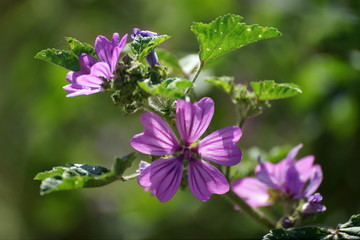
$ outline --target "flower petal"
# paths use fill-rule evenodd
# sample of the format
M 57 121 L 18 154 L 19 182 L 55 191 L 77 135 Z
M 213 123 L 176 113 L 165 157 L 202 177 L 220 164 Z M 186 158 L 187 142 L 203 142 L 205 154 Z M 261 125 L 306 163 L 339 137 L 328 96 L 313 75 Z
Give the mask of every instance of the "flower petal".
M 301 181 L 300 178 L 299 172 L 297 170 L 293 161 L 291 161 L 291 164 L 288 169 L 286 173 L 285 186 L 285 190 L 288 195 L 293 199 L 298 199 L 303 197 L 302 194 L 302 190 L 304 186 L 304 182 Z
M 110 67 L 107 63 L 101 62 L 99 62 L 95 64 L 91 67 L 91 72 L 90 74 L 94 76 L 107 78 L 108 79 L 109 79 L 114 76 L 113 75 L 110 69 Z
M 67 96 L 68 97 L 72 97 L 82 95 L 88 95 L 93 94 L 99 92 L 103 91 L 102 90 L 101 88 L 94 88 L 84 87 L 77 84 L 70 84 L 63 87 L 64 90 L 69 93 Z
M 235 165 L 239 163 L 242 157 L 242 153 L 240 149 L 236 145 L 242 134 L 241 128 L 234 126 L 230 127 L 227 127 L 214 132 L 209 135 L 200 141 L 198 148 L 198 153 L 207 160 L 222 165 L 230 166 Z
M 95 49 L 100 61 L 107 63 L 110 67 L 112 73 L 115 71 L 118 60 L 121 52 L 126 43 L 127 38 L 127 34 L 126 33 L 120 41 L 119 33 L 114 33 L 112 37 L 112 41 L 110 42 L 106 37 L 102 36 L 98 36 L 95 42 Z
M 191 191 L 199 200 L 204 201 L 208 200 L 212 194 L 223 194 L 229 191 L 229 184 L 227 180 L 221 172 L 211 164 L 206 162 L 199 159 L 193 158 L 189 160 L 188 171 L 188 178 L 189 186 Z
M 311 178 L 309 184 L 306 188 L 303 195 L 307 197 L 313 194 L 319 187 L 323 179 L 323 175 L 322 170 L 320 165 L 317 164 L 313 166 L 313 168 Z
M 81 76 L 82 75 L 89 74 L 90 72 L 91 66 L 93 66 L 97 61 L 95 58 L 88 54 L 83 53 L 79 55 L 80 70 L 76 72 L 72 71 L 68 72 L 66 76 L 66 80 L 72 83 L 75 83 L 77 77 Z
M 299 172 L 300 178 L 302 182 L 305 182 L 311 178 L 312 170 L 313 168 L 314 156 L 310 155 L 296 161 L 295 166 L 298 172 Z
M 85 53 L 83 53 L 79 55 L 80 71 L 85 73 L 86 74 L 90 73 L 90 70 L 93 65 L 98 62 L 97 59 L 96 59 L 90 55 Z
M 103 83 L 103 80 L 100 78 L 96 76 L 87 74 L 88 75 L 82 75 L 76 78 L 76 80 L 75 84 L 80 85 L 84 87 L 95 88 L 101 88 L 101 84 Z
M 280 189 L 283 190 L 283 189 L 280 182 L 279 181 L 275 176 L 276 169 L 276 165 L 269 162 L 262 162 L 260 158 L 258 160 L 258 165 L 255 169 L 255 174 L 258 180 L 265 184 L 269 187 L 276 189 Z
M 181 138 L 186 146 L 188 146 L 195 141 L 205 132 L 209 125 L 214 113 L 214 103 L 212 99 L 207 97 L 202 99 L 198 102 L 193 104 L 181 99 L 177 100 L 176 109 L 176 124 Z
M 245 200 L 247 204 L 254 208 L 262 206 L 268 206 L 272 203 L 268 201 L 270 196 L 268 192 L 268 186 L 257 179 L 253 177 L 246 177 L 244 178 L 239 179 L 232 184 L 232 189 L 237 195 Z
M 291 150 L 290 151 L 287 156 L 287 158 L 289 158 L 293 160 L 293 158 L 294 160 L 299 151 L 303 146 L 303 144 L 299 144 L 296 146 Z
M 104 36 L 99 35 L 96 39 L 95 42 L 95 50 L 100 61 L 105 62 L 109 64 L 111 63 L 113 47 L 113 43 L 111 42 Z
M 123 39 L 119 40 L 120 39 L 118 34 L 114 32 L 113 36 L 113 40 L 114 48 L 112 53 L 112 57 L 110 63 L 110 68 L 112 73 L 115 72 L 119 59 L 121 53 L 126 43 L 126 42 L 128 35 L 129 34 L 125 34 L 122 38 Z
M 140 119 L 145 129 L 144 132 L 136 135 L 132 138 L 131 143 L 132 147 L 138 151 L 146 154 L 157 155 L 168 155 L 181 150 L 181 147 L 175 135 L 170 127 L 162 118 L 157 115 L 153 113 L 148 112 L 141 115 Z
M 181 156 L 165 159 L 159 159 L 155 160 L 152 164 L 144 169 L 138 177 L 138 181 L 139 185 L 145 188 L 145 191 L 152 191 L 152 195 L 156 195 L 160 202 L 166 202 L 170 200 L 174 195 L 179 187 L 182 178 L 183 168 L 183 160 Z
M 317 212 L 322 212 L 326 211 L 326 206 L 325 206 L 319 203 L 323 200 L 321 199 L 323 199 L 320 193 L 315 193 L 315 194 L 308 197 L 308 201 L 302 206 L 302 212 L 305 214 L 311 214 Z

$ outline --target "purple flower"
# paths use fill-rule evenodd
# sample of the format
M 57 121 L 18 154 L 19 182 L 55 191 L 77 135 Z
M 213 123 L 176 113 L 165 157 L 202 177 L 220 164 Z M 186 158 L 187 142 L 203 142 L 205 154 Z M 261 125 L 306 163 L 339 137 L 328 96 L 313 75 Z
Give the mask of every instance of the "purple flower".
M 268 162 L 261 162 L 259 158 L 259 165 L 256 167 L 255 172 L 256 177 L 248 177 L 240 179 L 234 182 L 232 187 L 235 193 L 246 200 L 249 205 L 253 207 L 267 206 L 272 204 L 272 200 L 268 190 L 272 189 L 276 191 L 272 191 L 285 195 L 293 199 L 298 199 L 308 197 L 316 191 L 322 182 L 323 177 L 321 167 L 317 164 L 313 165 L 314 160 L 314 156 L 307 156 L 295 162 L 295 157 L 302 146 L 302 144 L 300 144 L 291 150 L 285 159 L 276 164 Z
M 140 173 L 144 170 L 149 166 L 151 165 L 151 164 L 145 161 L 140 161 L 139 166 L 139 168 L 135 171 L 138 173 Z
M 319 194 L 321 193 L 315 193 L 315 194 L 308 197 L 308 201 L 302 206 L 302 212 L 305 214 L 310 214 L 318 212 L 322 212 L 326 211 L 326 207 L 320 203 L 322 200 L 322 196 Z
M 134 39 L 139 35 L 143 37 L 150 37 L 157 36 L 157 33 L 149 31 L 141 31 L 140 29 L 136 28 L 133 29 L 134 33 L 131 36 L 132 39 Z M 151 68 L 153 68 L 155 65 L 159 65 L 160 67 L 160 64 L 158 60 L 158 58 L 155 51 L 152 51 L 146 58 L 147 61 Z
M 188 181 L 190 189 L 197 198 L 202 201 L 207 201 L 212 194 L 225 194 L 229 189 L 229 184 L 221 172 L 216 167 L 201 159 L 204 159 L 221 165 L 230 166 L 234 165 L 240 162 L 242 155 L 241 151 L 236 145 L 242 134 L 241 129 L 235 126 L 224 128 L 214 132 L 201 140 L 199 139 L 207 129 L 214 114 L 214 101 L 210 98 L 203 98 L 198 102 L 193 104 L 184 100 L 178 99 L 176 106 L 176 124 L 182 143 L 181 145 L 176 136 L 168 124 L 156 114 L 148 112 L 141 115 L 140 119 L 145 128 L 144 132 L 136 135 L 132 138 L 131 143 L 132 147 L 141 152 L 147 154 L 162 156 L 163 155 L 174 155 L 167 158 L 160 158 L 156 160 L 142 171 L 138 178 L 138 183 L 148 191 L 152 191 L 152 195 L 156 195 L 161 202 L 165 202 L 171 199 L 179 187 L 183 175 L 184 167 L 184 163 L 188 162 Z
M 66 97 L 71 97 L 81 95 L 87 95 L 99 92 L 104 90 L 102 86 L 104 82 L 104 78 L 109 80 L 115 77 L 114 73 L 122 50 L 126 43 L 127 35 L 126 33 L 120 41 L 119 33 L 114 33 L 112 37 L 112 41 L 109 41 L 106 37 L 102 36 L 98 36 L 95 42 L 95 50 L 98 57 L 99 61 L 94 58 L 88 54 L 80 54 L 79 56 L 80 70 L 76 72 L 71 71 L 67 74 L 66 78 L 71 84 L 64 86 L 64 90 L 65 90 L 69 93 Z

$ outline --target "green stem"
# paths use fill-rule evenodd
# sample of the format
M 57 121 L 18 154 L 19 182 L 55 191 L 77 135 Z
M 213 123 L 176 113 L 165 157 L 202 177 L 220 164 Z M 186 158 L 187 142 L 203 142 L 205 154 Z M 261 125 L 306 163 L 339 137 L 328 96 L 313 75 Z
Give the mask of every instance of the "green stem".
M 202 61 L 197 69 L 196 74 L 195 73 L 194 77 L 191 82 L 194 84 L 199 75 L 201 71 L 204 66 L 204 64 Z M 185 93 L 188 94 L 189 90 L 190 92 L 191 87 L 187 89 Z
M 241 210 L 242 211 L 247 215 L 252 218 L 258 223 L 262 225 L 266 230 L 273 229 L 276 227 L 276 223 L 275 223 L 260 211 L 251 207 L 241 198 L 237 196 L 234 192 L 230 190 L 229 192 L 223 195 L 225 198 L 233 204 L 239 206 Z
M 134 179 L 138 177 L 140 173 L 136 173 L 126 176 L 122 176 L 118 179 L 120 180 L 124 182 L 124 181 L 128 181 Z

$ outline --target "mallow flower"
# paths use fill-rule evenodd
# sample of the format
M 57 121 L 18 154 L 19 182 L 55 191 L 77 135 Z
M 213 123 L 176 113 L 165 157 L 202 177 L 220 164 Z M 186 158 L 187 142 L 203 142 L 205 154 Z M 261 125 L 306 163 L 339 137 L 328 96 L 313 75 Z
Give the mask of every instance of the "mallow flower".
M 212 99 L 206 97 L 193 104 L 187 101 L 179 99 L 176 104 L 176 124 L 181 140 L 181 144 L 170 126 L 159 116 L 151 112 L 143 113 L 140 118 L 145 130 L 141 133 L 134 136 L 131 141 L 131 146 L 138 151 L 147 154 L 161 156 L 168 155 L 154 161 L 148 166 L 140 171 L 138 182 L 147 191 L 152 191 L 152 195 L 156 195 L 160 202 L 164 202 L 168 201 L 173 197 L 180 185 L 184 171 L 187 167 L 189 189 L 200 201 L 207 201 L 212 194 L 223 194 L 229 191 L 230 186 L 227 180 L 219 170 L 207 161 L 226 166 L 231 166 L 240 162 L 242 155 L 241 151 L 236 145 L 242 134 L 241 128 L 235 126 L 227 127 L 216 131 L 212 133 L 200 140 L 200 138 L 207 129 L 214 114 L 214 103 Z
M 136 28 L 133 29 L 133 33 L 131 36 L 132 39 L 134 39 L 139 35 L 143 37 L 150 37 L 157 36 L 157 33 L 149 31 L 141 31 L 140 29 Z M 146 59 L 150 67 L 152 68 L 156 65 L 160 65 L 157 55 L 155 51 L 152 51 L 147 57 L 146 55 Z
M 273 204 L 274 202 L 273 196 L 283 195 L 291 199 L 298 199 L 308 197 L 316 191 L 322 182 L 323 176 L 321 166 L 317 164 L 314 164 L 314 156 L 311 155 L 304 157 L 297 161 L 295 161 L 295 157 L 302 146 L 300 143 L 289 152 L 286 158 L 275 164 L 268 162 L 262 162 L 259 158 L 259 163 L 255 170 L 255 177 L 247 177 L 239 179 L 232 184 L 232 189 L 238 196 L 242 198 L 252 207 L 268 206 Z
M 98 60 L 88 54 L 83 53 L 79 55 L 80 70 L 76 72 L 72 71 L 67 74 L 66 78 L 71 84 L 64 86 L 63 89 L 69 93 L 66 97 L 71 97 L 81 95 L 87 95 L 103 91 L 102 83 L 103 85 L 105 79 L 110 80 L 115 77 L 116 68 L 121 52 L 125 45 L 128 35 L 126 34 L 120 39 L 119 33 L 114 33 L 112 37 L 112 41 L 101 35 L 96 38 L 95 45 L 95 49 Z
M 326 207 L 320 203 L 322 200 L 323 199 L 320 193 L 315 193 L 315 194 L 308 197 L 307 201 L 302 207 L 302 212 L 305 214 L 310 214 L 318 212 L 322 212 L 326 211 Z

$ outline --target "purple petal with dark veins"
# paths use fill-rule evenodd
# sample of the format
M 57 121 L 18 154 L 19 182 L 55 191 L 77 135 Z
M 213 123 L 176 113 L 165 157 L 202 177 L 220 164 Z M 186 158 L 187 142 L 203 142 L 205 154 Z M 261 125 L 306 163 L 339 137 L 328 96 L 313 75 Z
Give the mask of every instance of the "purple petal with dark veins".
M 223 194 L 229 191 L 229 184 L 227 180 L 221 172 L 211 164 L 199 159 L 193 158 L 189 160 L 188 171 L 188 181 L 191 192 L 201 201 L 207 201 L 212 194 Z
M 303 183 L 300 179 L 299 173 L 296 168 L 294 162 L 291 161 L 291 164 L 288 169 L 286 175 L 285 183 L 284 185 L 286 193 L 293 199 L 298 199 L 303 197 L 302 194 L 302 190 L 304 186 L 304 181 Z
M 114 33 L 112 37 L 112 41 L 110 42 L 106 37 L 102 36 L 98 36 L 95 42 L 95 49 L 100 61 L 108 63 L 110 67 L 112 73 L 115 71 L 118 60 L 121 52 L 126 43 L 126 40 L 128 35 L 126 33 L 120 41 L 119 33 Z
M 177 100 L 176 109 L 176 124 L 181 138 L 186 146 L 188 146 L 195 141 L 205 132 L 209 125 L 214 113 L 214 103 L 211 98 L 205 97 L 198 102 L 193 104 L 181 99 Z
M 103 62 L 98 62 L 91 67 L 91 71 L 90 75 L 92 75 L 98 77 L 102 77 L 107 79 L 111 79 L 113 76 L 112 72 L 111 71 L 110 67 L 107 63 Z
M 103 91 L 102 90 L 101 88 L 94 88 L 86 87 L 75 84 L 70 84 L 63 87 L 64 90 L 69 93 L 67 96 L 68 97 L 72 97 L 82 95 L 88 95 L 93 94 L 99 92 Z
M 81 76 L 82 75 L 89 74 L 90 72 L 91 66 L 93 66 L 97 61 L 95 58 L 88 54 L 83 53 L 79 55 L 80 70 L 76 72 L 72 71 L 68 72 L 66 76 L 66 80 L 72 83 L 75 83 L 77 77 Z
M 81 71 L 85 73 L 90 73 L 90 70 L 93 65 L 99 61 L 90 55 L 85 53 L 83 53 L 79 55 L 80 71 Z
M 76 80 L 76 84 L 84 87 L 97 88 L 101 88 L 101 84 L 103 83 L 103 80 L 99 77 L 92 75 L 81 75 L 83 76 L 79 76 Z
M 138 181 L 139 185 L 145 188 L 145 191 L 152 191 L 152 195 L 156 195 L 160 202 L 166 202 L 170 200 L 174 195 L 179 187 L 182 178 L 183 168 L 183 160 L 181 156 L 165 159 L 159 159 L 155 160 L 152 164 L 144 169 L 138 177 Z
M 309 196 L 313 194 L 319 187 L 323 179 L 323 175 L 322 170 L 320 165 L 317 164 L 313 166 L 312 173 L 309 183 L 304 192 L 304 196 L 308 197 Z
M 146 154 L 157 155 L 167 155 L 172 154 L 182 149 L 175 135 L 170 127 L 162 118 L 157 115 L 153 113 L 148 112 L 141 115 L 140 119 L 145 129 L 143 133 L 138 134 L 133 137 L 131 141 L 131 146 L 138 151 Z
M 216 131 L 212 133 L 200 141 L 198 147 L 198 153 L 204 158 L 209 161 L 211 161 L 221 165 L 230 166 L 235 165 L 239 163 L 242 157 L 242 153 L 236 145 L 242 134 L 241 128 L 234 126 L 231 127 L 227 127 Z
M 113 41 L 114 47 L 111 60 L 110 65 L 111 72 L 114 73 L 116 69 L 116 67 L 118 63 L 120 55 L 125 45 L 127 40 L 128 34 L 125 34 L 120 41 L 115 44 L 115 40 L 114 38 L 115 32 L 113 36 Z M 117 33 L 117 38 L 119 38 L 119 36 Z
M 256 178 L 252 177 L 247 177 L 239 179 L 232 184 L 232 189 L 237 195 L 245 200 L 247 204 L 254 208 L 262 206 L 268 206 L 272 203 L 268 201 L 270 197 L 268 191 L 268 186 L 260 181 Z

